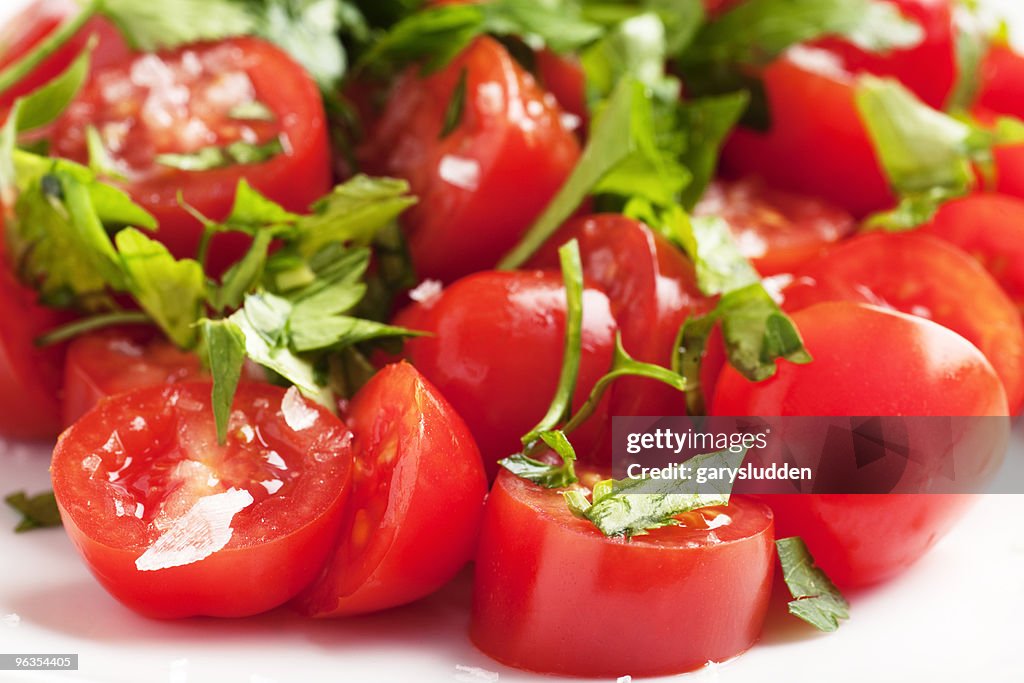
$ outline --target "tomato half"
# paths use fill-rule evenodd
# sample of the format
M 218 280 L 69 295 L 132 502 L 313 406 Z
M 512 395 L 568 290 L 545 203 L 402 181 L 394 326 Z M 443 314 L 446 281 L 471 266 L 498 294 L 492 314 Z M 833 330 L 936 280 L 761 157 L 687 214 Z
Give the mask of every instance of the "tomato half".
M 563 361 L 566 306 L 565 288 L 559 273 L 534 271 L 526 272 L 486 272 L 468 276 L 445 288 L 439 295 L 403 310 L 394 323 L 432 333 L 406 342 L 404 354 L 457 410 L 472 431 L 491 477 L 497 470 L 496 461 L 521 450 L 520 440 L 544 415 L 554 394 Z M 617 326 L 610 309 L 607 295 L 588 286 L 583 293 L 582 357 L 574 401 L 576 407 L 585 400 L 595 382 L 610 369 Z M 589 452 L 595 445 L 607 413 L 606 401 L 586 424 L 571 435 L 574 445 L 582 452 Z
M 855 80 L 834 54 L 821 49 L 797 48 L 764 69 L 762 76 L 770 111 L 771 127 L 766 133 L 738 127 L 723 150 L 723 169 L 732 177 L 756 176 L 768 180 L 776 187 L 825 199 L 859 217 L 893 206 L 895 202 L 855 103 Z
M 155 235 L 178 257 L 195 257 L 201 237 L 202 225 L 179 204 L 179 192 L 186 203 L 212 219 L 224 219 L 230 211 L 238 181 L 243 178 L 264 195 L 293 211 L 302 212 L 329 190 L 331 183 L 327 129 L 319 90 L 305 70 L 278 48 L 257 38 L 236 38 L 220 42 L 183 47 L 174 51 L 139 55 L 97 71 L 55 126 L 53 148 L 55 154 L 82 162 L 87 161 L 86 130 L 95 126 L 118 171 L 126 176 L 125 189 L 159 220 L 160 230 Z M 243 164 L 232 162 L 205 170 L 179 170 L 160 160 L 167 154 L 189 154 L 239 143 L 259 146 L 280 144 L 280 150 L 264 161 Z M 220 234 L 213 241 L 209 255 L 214 270 L 221 269 L 239 257 L 249 241 L 239 234 Z
M 810 416 L 929 415 L 1007 415 L 1005 394 L 998 376 L 978 349 L 957 334 L 929 320 L 858 303 L 836 302 L 814 305 L 792 315 L 814 360 L 805 366 L 781 362 L 775 377 L 753 384 L 729 366 L 722 371 L 712 408 L 713 415 Z M 947 532 L 974 498 L 966 495 L 894 494 L 796 494 L 765 496 L 764 500 L 774 509 L 779 536 L 799 535 L 805 539 L 817 562 L 839 586 L 869 585 L 896 575 L 914 563 Z
M 856 223 L 849 213 L 823 200 L 771 188 L 755 177 L 732 182 L 720 180 L 712 182 L 693 212 L 699 216 L 718 216 L 726 220 L 743 255 L 750 259 L 759 273 L 765 277 L 790 272 L 818 254 L 827 246 L 848 236 L 856 230 Z
M 408 363 L 399 363 L 384 368 L 356 394 L 345 417 L 353 432 L 355 458 L 352 491 L 337 551 L 325 574 L 299 600 L 300 609 L 311 616 L 329 617 L 364 613 L 401 605 L 427 596 L 449 581 L 473 557 L 488 485 L 478 449 L 466 425 L 442 396 Z
M 977 259 L 991 274 L 1020 309 L 1024 310 L 1024 200 L 1009 196 L 991 193 L 982 193 L 951 201 L 941 207 L 931 223 L 921 228 L 922 232 L 934 235 L 952 243 Z
M 981 82 L 977 101 L 978 105 L 992 112 L 1024 118 L 1024 57 L 1009 46 L 997 45 L 990 50 L 983 61 L 981 69 Z
M 70 538 L 99 582 L 117 599 L 139 613 L 160 619 L 198 615 L 236 617 L 260 613 L 286 602 L 315 579 L 334 546 L 352 473 L 352 435 L 341 421 L 322 408 L 306 401 L 294 390 L 256 384 L 240 386 L 234 403 L 226 446 L 218 446 L 212 414 L 209 383 L 190 383 L 136 390 L 103 401 L 62 435 L 53 454 L 52 480 L 62 519 Z
M 489 38 L 480 38 L 440 72 L 424 78 L 416 68 L 401 76 L 389 97 L 386 108 L 358 154 L 367 172 L 405 178 L 420 201 L 402 217 L 413 259 L 420 276 L 450 282 L 468 273 L 491 268 L 510 250 L 563 184 L 581 153 L 576 136 L 564 125 L 561 107 L 513 59 L 499 43 Z M 453 105 L 453 96 L 464 73 L 466 93 L 454 129 L 443 136 L 446 116 Z
M 1003 382 L 1011 415 L 1016 414 L 1024 403 L 1024 329 L 1018 309 L 983 267 L 962 251 L 935 237 L 922 234 L 873 233 L 860 236 L 843 243 L 796 272 L 793 281 L 783 292 L 785 310 L 796 311 L 824 301 L 852 301 L 873 304 L 930 319 L 960 334 L 983 352 Z
M 548 490 L 504 472 L 498 478 L 488 499 L 476 566 L 470 634 L 475 644 L 488 655 L 510 666 L 538 672 L 592 677 L 647 676 L 679 673 L 732 657 L 749 648 L 759 637 L 771 592 L 774 558 L 772 514 L 766 506 L 737 496 L 728 506 L 707 508 L 679 516 L 681 526 L 661 528 L 627 541 L 605 537 L 589 522 L 572 516 L 559 490 Z

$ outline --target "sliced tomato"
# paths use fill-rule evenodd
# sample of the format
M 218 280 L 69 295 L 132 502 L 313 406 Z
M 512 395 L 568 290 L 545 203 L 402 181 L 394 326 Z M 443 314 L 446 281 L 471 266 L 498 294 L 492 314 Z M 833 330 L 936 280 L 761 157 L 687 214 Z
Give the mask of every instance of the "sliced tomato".
M 921 231 L 937 236 L 957 246 L 974 257 L 988 270 L 1019 309 L 1024 310 L 1024 199 L 993 193 L 981 193 L 948 202 L 941 207 L 931 223 L 921 228 Z
M 59 49 L 43 61 L 24 78 L 0 95 L 0 112 L 13 105 L 14 100 L 38 88 L 63 72 L 85 47 L 91 37 L 96 36 L 97 41 L 90 58 L 90 66 L 92 70 L 100 69 L 127 57 L 132 52 L 113 24 L 103 17 L 92 17 Z M 34 0 L 6 23 L 0 30 L 0 69 L 5 68 L 24 56 L 58 28 L 62 23 L 81 11 L 81 6 L 73 0 Z
M 259 613 L 287 602 L 315 578 L 335 544 L 352 473 L 352 435 L 337 417 L 300 397 L 297 391 L 257 384 L 241 385 L 234 402 L 226 445 L 218 446 L 210 401 L 210 383 L 189 383 L 143 389 L 106 399 L 63 434 L 54 452 L 51 479 L 66 531 L 96 578 L 115 598 L 141 614 L 162 619 L 199 615 L 237 617 Z
M 487 480 L 478 449 L 466 425 L 444 398 L 408 363 L 399 363 L 384 368 L 356 394 L 345 417 L 354 434 L 355 465 L 352 491 L 338 548 L 324 575 L 298 600 L 301 611 L 314 617 L 331 617 L 371 612 L 408 603 L 428 595 L 446 583 L 473 557 L 487 490 Z
M 833 302 L 814 305 L 792 315 L 815 361 L 805 365 L 780 362 L 776 376 L 759 383 L 749 382 L 731 367 L 725 367 L 719 380 L 712 408 L 713 415 L 790 416 L 861 416 L 876 415 L 943 416 L 1006 416 L 1006 396 L 998 376 L 979 350 L 959 335 L 929 320 L 858 303 Z M 890 578 L 913 564 L 948 531 L 974 498 L 964 495 L 892 494 L 880 495 L 803 494 L 766 496 L 764 500 L 774 509 L 779 534 L 803 536 L 818 564 L 841 586 L 862 586 Z
M 466 422 L 475 438 L 490 476 L 497 472 L 496 461 L 521 450 L 520 439 L 543 417 L 553 397 L 563 362 L 566 306 L 566 294 L 560 273 L 533 271 L 528 272 L 486 272 L 468 276 L 445 288 L 439 295 L 413 305 L 399 314 L 394 323 L 429 332 L 430 336 L 411 339 L 405 345 L 405 355 L 456 409 Z M 595 382 L 610 369 L 617 325 L 610 309 L 607 295 L 588 286 L 583 294 L 582 358 L 574 400 L 575 407 L 584 402 Z M 582 452 L 593 450 L 607 414 L 607 402 L 603 402 L 594 417 L 572 435 L 573 444 Z
M 822 200 L 769 187 L 756 177 L 735 181 L 717 180 L 710 185 L 694 211 L 697 216 L 718 216 L 726 220 L 743 255 L 750 259 L 760 274 L 765 277 L 790 272 L 818 254 L 826 247 L 852 234 L 856 229 L 856 223 L 849 213 Z
M 990 50 L 983 61 L 981 69 L 981 82 L 977 102 L 980 107 L 995 113 L 1014 116 L 1019 118 L 1024 117 L 1024 56 L 1009 46 L 997 45 Z
M 488 497 L 476 567 L 470 635 L 477 647 L 506 665 L 543 673 L 595 677 L 668 675 L 700 668 L 708 662 L 726 660 L 749 648 L 759 637 L 771 590 L 774 559 L 772 514 L 766 506 L 737 496 L 728 506 L 701 509 L 679 516 L 680 526 L 662 528 L 626 541 L 605 537 L 591 522 L 573 517 L 559 490 L 547 490 L 503 471 Z
M 215 43 L 194 45 L 167 52 L 138 55 L 99 70 L 55 125 L 53 153 L 83 162 L 88 159 L 86 131 L 94 126 L 119 171 L 128 178 L 123 184 L 133 198 L 156 217 L 161 227 L 156 235 L 177 257 L 195 257 L 203 228 L 179 202 L 179 197 L 209 218 L 222 219 L 229 214 L 238 181 L 244 177 L 255 189 L 292 211 L 303 212 L 331 187 L 327 129 L 320 93 L 309 75 L 282 50 L 257 38 L 237 38 Z M 180 170 L 169 165 L 161 155 L 183 155 L 234 144 L 267 145 L 267 160 L 242 164 L 233 162 L 205 170 Z M 248 240 L 239 234 L 216 235 L 210 250 L 211 265 L 217 271 L 240 257 Z M 273 153 L 273 145 L 280 145 L 280 152 Z
M 617 214 L 600 214 L 580 219 L 569 224 L 545 245 L 531 261 L 532 266 L 554 270 L 559 267 L 557 250 L 564 243 L 574 238 L 578 240 L 586 279 L 608 295 L 612 312 L 622 333 L 624 347 L 635 359 L 668 367 L 671 363 L 680 327 L 687 317 L 704 313 L 713 308 L 713 301 L 699 293 L 693 266 L 680 250 L 642 223 Z M 617 381 L 610 391 L 609 414 L 615 416 L 685 415 L 685 399 L 677 390 L 652 380 L 626 377 Z M 611 426 L 609 422 L 594 454 L 579 453 L 580 457 L 602 466 L 611 465 Z
M 984 268 L 961 250 L 931 235 L 875 233 L 860 236 L 845 242 L 797 271 L 791 284 L 783 291 L 784 307 L 789 311 L 797 311 L 823 301 L 852 301 L 873 304 L 932 320 L 960 334 L 983 352 L 1003 382 L 1011 415 L 1016 414 L 1024 403 L 1024 329 L 1018 309 Z
M 723 152 L 723 167 L 731 177 L 757 176 L 780 188 L 825 199 L 859 217 L 893 206 L 895 201 L 855 104 L 855 81 L 836 55 L 824 50 L 800 47 L 792 50 L 766 68 L 762 75 L 770 112 L 770 129 L 764 133 L 741 127 L 733 133 Z
M 450 282 L 465 274 L 493 267 L 516 242 L 557 192 L 573 168 L 580 153 L 578 141 L 563 121 L 562 111 L 551 95 L 543 91 L 497 41 L 481 37 L 442 71 L 424 78 L 417 67 L 408 71 L 395 85 L 381 117 L 358 154 L 367 172 L 406 178 L 420 202 L 403 216 L 414 264 L 421 276 Z M 452 102 L 464 73 L 465 79 L 464 99 Z M 444 130 L 453 106 L 457 113 L 452 130 Z

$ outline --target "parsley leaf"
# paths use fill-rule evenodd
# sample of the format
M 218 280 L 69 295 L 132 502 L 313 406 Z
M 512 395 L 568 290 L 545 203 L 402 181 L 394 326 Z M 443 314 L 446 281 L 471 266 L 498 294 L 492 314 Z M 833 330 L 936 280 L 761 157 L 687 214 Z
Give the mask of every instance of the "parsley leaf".
M 561 464 L 557 465 L 539 461 L 521 453 L 500 460 L 498 464 L 515 475 L 545 488 L 565 488 L 577 482 L 574 465 L 576 458 L 575 451 L 563 432 L 556 430 L 539 433 L 539 438 L 561 457 Z
M 794 599 L 788 603 L 789 612 L 822 631 L 831 632 L 838 628 L 840 620 L 849 618 L 848 604 L 839 591 L 823 571 L 815 565 L 814 561 L 803 540 L 799 536 L 776 540 L 776 545 L 783 572 L 783 577 Z
M 21 132 L 40 128 L 54 121 L 65 109 L 75 97 L 87 78 L 92 54 L 97 42 L 95 36 L 89 40 L 86 46 L 62 73 L 22 98 L 22 104 L 17 119 L 17 129 Z
M 131 46 L 141 51 L 151 51 L 186 44 L 254 33 L 257 25 L 253 16 L 241 3 L 222 0 L 161 0 L 157 2 L 140 2 L 136 0 L 99 0 L 99 11 L 114 23 Z
M 241 375 L 246 353 L 246 343 L 244 334 L 235 323 L 228 320 L 204 320 L 200 324 L 206 363 L 213 379 L 213 385 L 211 397 L 219 443 L 225 443 L 233 400 Z
M 40 528 L 61 526 L 61 519 L 54 495 L 52 491 L 43 492 L 30 497 L 23 490 L 6 496 L 5 502 L 20 513 L 23 517 L 16 527 L 14 532 L 21 533 Z
M 243 165 L 263 163 L 282 153 L 284 148 L 281 138 L 273 138 L 272 140 L 259 144 L 238 141 L 225 146 L 215 146 L 205 147 L 190 153 L 167 153 L 159 154 L 154 158 L 157 164 L 184 171 L 204 171 L 236 165 Z

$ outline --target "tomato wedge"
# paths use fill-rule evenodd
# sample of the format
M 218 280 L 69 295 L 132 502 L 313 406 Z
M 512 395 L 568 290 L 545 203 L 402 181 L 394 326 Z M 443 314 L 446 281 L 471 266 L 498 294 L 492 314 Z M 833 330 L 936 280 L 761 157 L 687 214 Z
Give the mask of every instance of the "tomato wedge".
M 670 675 L 734 657 L 750 647 L 759 637 L 771 593 L 774 559 L 772 513 L 765 505 L 737 496 L 728 506 L 701 509 L 679 516 L 680 526 L 662 528 L 626 541 L 605 537 L 591 522 L 573 517 L 559 490 L 548 490 L 504 472 L 498 478 L 488 499 L 476 565 L 470 636 L 483 652 L 507 665 L 543 673 L 595 677 Z
M 480 455 L 467 426 L 442 396 L 407 362 L 386 366 L 357 393 L 345 417 L 354 434 L 355 463 L 352 490 L 338 547 L 324 575 L 299 598 L 300 611 L 315 617 L 331 617 L 364 613 L 401 605 L 422 598 L 444 585 L 471 559 L 475 547 L 488 486 Z
M 217 445 L 210 401 L 210 383 L 190 383 L 141 389 L 105 400 L 62 435 L 54 452 L 52 470 L 54 491 L 68 535 L 97 579 L 115 598 L 139 613 L 162 619 L 197 615 L 236 617 L 257 614 L 287 602 L 315 578 L 335 544 L 352 473 L 352 435 L 341 421 L 322 408 L 308 402 L 295 391 L 267 385 L 242 385 L 235 398 L 226 446 Z

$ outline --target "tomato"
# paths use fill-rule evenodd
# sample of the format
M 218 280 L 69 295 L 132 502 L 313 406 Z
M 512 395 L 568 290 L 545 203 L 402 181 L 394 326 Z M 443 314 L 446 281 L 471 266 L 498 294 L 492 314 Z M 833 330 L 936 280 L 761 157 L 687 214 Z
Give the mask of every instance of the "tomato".
M 960 250 L 932 236 L 920 234 L 873 233 L 860 236 L 841 244 L 796 272 L 792 283 L 783 291 L 784 307 L 789 311 L 799 310 L 823 301 L 853 301 L 873 304 L 930 319 L 960 334 L 983 352 L 1003 382 L 1011 415 L 1016 414 L 1024 403 L 1024 328 L 1019 311 L 984 268 Z
M 313 580 L 328 557 L 338 531 L 352 473 L 352 435 L 338 418 L 301 398 L 296 391 L 260 384 L 242 385 L 235 398 L 226 446 L 218 446 L 212 415 L 209 383 L 189 383 L 142 389 L 105 400 L 62 435 L 54 452 L 51 479 L 66 531 L 98 580 L 115 598 L 141 614 L 162 619 L 198 615 L 236 617 L 260 613 L 288 601 Z
M 590 522 L 572 516 L 559 490 L 546 490 L 503 471 L 496 482 L 487 503 L 476 567 L 470 637 L 488 655 L 511 666 L 538 672 L 588 677 L 645 676 L 679 673 L 733 657 L 751 646 L 759 636 L 771 592 L 774 557 L 772 514 L 764 505 L 737 496 L 728 506 L 701 509 L 680 516 L 681 526 L 661 528 L 626 541 L 604 537 Z
M 60 430 L 60 406 L 58 396 L 61 384 L 61 370 L 65 350 L 63 345 L 40 348 L 34 343 L 38 337 L 67 321 L 66 315 L 38 304 L 36 292 L 21 284 L 7 266 L 5 250 L 0 238 L 0 320 L 6 321 L 0 326 L 0 437 L 23 439 L 42 439 L 54 437 Z
M 1020 309 L 1024 310 L 1024 200 L 994 193 L 980 193 L 945 203 L 931 222 L 920 230 L 950 242 L 976 258 L 991 274 Z
M 997 175 L 996 180 L 995 191 L 1002 194 L 1024 199 L 1024 144 L 1017 143 L 994 147 L 993 152 Z
M 981 82 L 977 101 L 978 105 L 993 112 L 1018 117 L 1024 117 L 1024 57 L 1009 46 L 997 45 L 990 50 L 983 61 L 981 69 Z
M 529 272 L 485 272 L 463 278 L 426 301 L 414 304 L 400 313 L 394 323 L 432 333 L 406 342 L 404 354 L 465 420 L 475 438 L 490 476 L 497 471 L 496 461 L 521 450 L 520 440 L 544 415 L 553 397 L 563 362 L 566 300 L 561 274 L 535 271 Z M 606 294 L 587 286 L 583 294 L 582 356 L 574 402 L 577 407 L 585 400 L 595 382 L 610 369 L 617 327 Z M 571 436 L 580 453 L 594 448 L 608 410 L 605 401 L 591 419 Z
M 732 177 L 756 176 L 770 180 L 774 187 L 822 198 L 860 217 L 893 206 L 895 201 L 855 104 L 855 79 L 842 66 L 838 57 L 821 49 L 797 48 L 766 67 L 762 75 L 771 117 L 771 127 L 766 133 L 740 127 L 734 132 L 723 151 L 723 168 Z
M 86 130 L 94 125 L 119 171 L 128 178 L 124 185 L 135 200 L 156 216 L 161 228 L 156 235 L 178 257 L 195 257 L 203 228 L 179 203 L 179 191 L 184 201 L 208 217 L 221 220 L 229 214 L 238 181 L 244 177 L 254 188 L 291 211 L 303 212 L 332 186 L 325 115 L 317 86 L 300 66 L 275 46 L 255 38 L 237 38 L 215 43 L 184 47 L 173 51 L 135 56 L 99 70 L 55 125 L 53 149 L 56 154 L 83 162 L 87 160 Z M 225 165 L 207 170 L 184 171 L 159 163 L 162 154 L 188 154 L 238 143 L 271 144 L 277 141 L 284 150 L 259 163 Z M 213 270 L 221 270 L 240 256 L 249 241 L 240 234 L 220 234 L 213 241 L 210 253 Z M 269 113 L 269 120 L 234 113 L 239 107 L 261 107 Z
M 762 276 L 770 276 L 790 272 L 822 251 L 825 247 L 850 235 L 856 228 L 856 223 L 849 213 L 822 200 L 769 187 L 756 177 L 732 182 L 719 180 L 712 183 L 694 210 L 696 216 L 720 216 L 728 223 L 742 253 L 750 260 Z
M 943 109 L 954 87 L 958 74 L 956 43 L 957 29 L 954 23 L 954 2 L 950 0 L 876 0 L 895 5 L 906 19 L 919 25 L 924 31 L 923 41 L 911 47 L 881 52 L 867 51 L 846 40 L 833 38 L 819 41 L 818 45 L 842 57 L 845 67 L 855 73 L 866 72 L 881 76 L 894 77 L 905 85 L 926 103 L 937 109 Z
M 981 352 L 958 334 L 925 319 L 853 302 L 833 302 L 814 305 L 792 315 L 814 360 L 806 366 L 780 362 L 776 376 L 760 383 L 751 383 L 729 366 L 722 371 L 712 407 L 712 414 L 777 416 L 798 415 L 842 416 L 895 415 L 1007 415 L 1007 404 L 1000 380 Z M 804 538 L 818 563 L 840 587 L 867 585 L 894 576 L 915 562 L 947 531 L 971 502 L 972 496 L 913 494 L 795 494 L 766 496 L 765 501 L 774 509 L 779 536 L 799 535 Z
M 61 74 L 82 51 L 92 35 L 98 40 L 90 58 L 90 69 L 97 70 L 127 57 L 132 52 L 113 24 L 103 17 L 92 17 L 63 46 L 42 62 L 18 83 L 0 95 L 0 112 L 9 108 L 17 98 L 34 90 Z M 73 0 L 34 0 L 6 23 L 0 31 L 0 69 L 5 68 L 27 54 L 66 20 L 78 13 L 82 7 Z
M 442 396 L 408 363 L 399 363 L 384 368 L 357 393 L 345 417 L 354 434 L 355 465 L 352 491 L 338 548 L 325 574 L 300 598 L 300 610 L 317 618 L 365 613 L 404 604 L 429 595 L 447 582 L 473 557 L 488 485 L 478 449 L 466 425 Z
M 585 127 L 589 117 L 589 109 L 586 88 L 586 76 L 579 58 L 569 55 L 560 55 L 549 49 L 543 49 L 536 52 L 536 69 L 539 80 L 554 97 L 569 117 L 564 120 L 568 129 L 575 130 Z
M 600 214 L 579 219 L 569 224 L 545 245 L 531 261 L 531 266 L 556 270 L 559 266 L 557 248 L 573 238 L 578 240 L 586 279 L 608 295 L 612 313 L 621 330 L 624 348 L 637 360 L 670 366 L 680 327 L 687 317 L 704 313 L 713 308 L 713 301 L 699 293 L 693 266 L 683 253 L 642 223 L 617 214 Z M 616 381 L 610 392 L 609 414 L 616 416 L 685 415 L 685 399 L 678 391 L 656 381 L 637 378 L 626 378 Z M 597 441 L 597 451 L 588 457 L 596 464 L 611 466 L 611 424 L 607 423 L 605 434 Z M 581 458 L 588 459 L 587 453 L 579 453 Z
M 424 78 L 415 67 L 398 80 L 382 115 L 358 153 L 367 172 L 405 178 L 420 201 L 402 217 L 414 263 L 421 276 L 450 282 L 465 274 L 493 267 L 509 251 L 557 192 L 574 167 L 580 152 L 578 140 L 564 124 L 561 109 L 509 55 L 500 44 L 489 38 L 480 38 L 440 72 Z M 457 125 L 447 136 L 442 134 L 454 93 L 463 73 L 466 77 L 465 98 Z
M 148 329 L 108 331 L 81 336 L 69 344 L 65 369 L 62 402 L 63 423 L 68 427 L 106 397 L 144 387 L 208 378 L 197 355 L 180 350 L 164 338 L 156 336 Z

